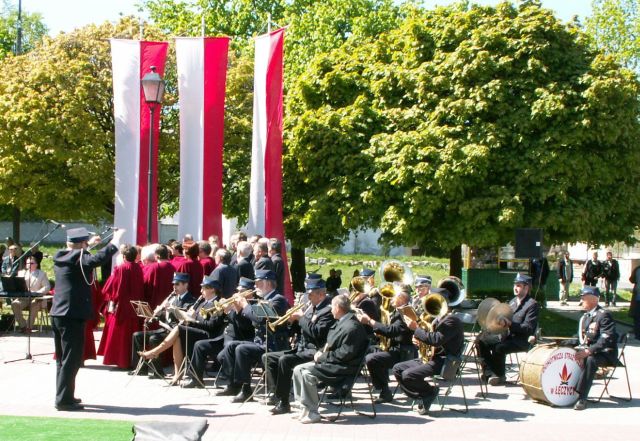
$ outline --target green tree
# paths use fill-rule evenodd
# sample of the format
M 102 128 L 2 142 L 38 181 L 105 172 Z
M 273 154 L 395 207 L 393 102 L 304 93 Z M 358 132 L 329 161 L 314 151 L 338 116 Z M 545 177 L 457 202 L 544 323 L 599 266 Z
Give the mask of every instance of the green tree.
M 629 68 L 634 70 L 638 70 L 640 59 L 640 12 L 637 0 L 593 0 L 592 5 L 592 15 L 586 19 L 586 30 L 594 38 L 596 45 L 606 53 L 615 57 L 617 61 Z
M 18 23 L 18 12 L 15 6 L 11 4 L 8 0 L 4 0 L 0 14 L 0 59 L 15 52 L 16 47 Z M 37 13 L 26 13 L 23 11 L 21 15 L 22 41 L 22 53 L 28 52 L 34 48 L 47 34 L 48 30 L 42 21 L 41 15 Z
M 416 9 L 400 27 L 365 44 L 348 42 L 338 50 L 317 56 L 290 96 L 297 118 L 289 132 L 288 149 L 297 160 L 291 173 L 299 176 L 306 202 L 300 201 L 299 217 L 289 215 L 288 222 L 299 222 L 292 230 L 304 230 L 307 219 L 316 216 L 326 220 L 327 228 L 343 232 L 357 225 L 380 226 L 387 244 L 414 244 L 431 251 L 449 252 L 463 243 L 480 246 L 502 244 L 512 239 L 515 227 L 542 227 L 549 242 L 580 241 L 606 243 L 615 240 L 631 240 L 640 202 L 638 139 L 638 84 L 633 73 L 622 68 L 610 58 L 592 50 L 585 35 L 576 27 L 563 25 L 535 2 L 524 2 L 519 8 L 505 2 L 496 7 L 447 7 L 428 11 Z

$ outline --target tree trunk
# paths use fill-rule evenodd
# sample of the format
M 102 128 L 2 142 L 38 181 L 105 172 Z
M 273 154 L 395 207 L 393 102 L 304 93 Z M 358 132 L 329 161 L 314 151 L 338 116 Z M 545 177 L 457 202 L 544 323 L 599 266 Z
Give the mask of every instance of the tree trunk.
M 12 219 L 12 225 L 13 233 L 12 231 L 13 236 L 12 236 L 15 243 L 20 243 L 20 223 L 21 213 L 20 209 L 14 206 L 13 208 Z
M 457 246 L 450 250 L 450 275 L 460 278 L 462 277 L 462 250 L 461 246 Z
M 306 274 L 305 261 L 305 249 L 296 247 L 296 244 L 292 242 L 291 249 L 291 265 L 290 269 L 292 281 L 294 292 L 305 292 L 304 282 Z

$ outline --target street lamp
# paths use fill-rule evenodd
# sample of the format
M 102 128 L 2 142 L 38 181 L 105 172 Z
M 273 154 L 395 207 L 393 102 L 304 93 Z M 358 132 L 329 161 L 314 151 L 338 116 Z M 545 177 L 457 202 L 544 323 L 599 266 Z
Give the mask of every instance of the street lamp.
M 165 88 L 165 83 L 161 76 L 156 71 L 156 66 L 150 66 L 151 72 L 149 72 L 142 78 L 141 83 L 145 99 L 150 111 L 149 147 L 148 164 L 148 188 L 147 240 L 150 244 L 152 240 L 152 197 L 153 191 L 152 187 L 153 177 L 153 139 L 154 117 L 155 109 L 162 104 Z

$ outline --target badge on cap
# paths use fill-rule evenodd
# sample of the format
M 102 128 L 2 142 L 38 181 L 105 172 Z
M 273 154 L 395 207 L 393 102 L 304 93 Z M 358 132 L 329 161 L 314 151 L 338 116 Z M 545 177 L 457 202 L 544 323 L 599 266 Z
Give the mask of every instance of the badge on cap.
M 429 285 L 429 287 L 432 283 L 432 278 L 429 276 L 424 275 L 422 276 L 416 276 L 415 281 L 415 285 L 416 287 Z
M 520 273 L 517 273 L 513 283 L 516 284 L 522 284 L 531 285 L 531 281 L 532 281 L 531 277 L 528 276 Z

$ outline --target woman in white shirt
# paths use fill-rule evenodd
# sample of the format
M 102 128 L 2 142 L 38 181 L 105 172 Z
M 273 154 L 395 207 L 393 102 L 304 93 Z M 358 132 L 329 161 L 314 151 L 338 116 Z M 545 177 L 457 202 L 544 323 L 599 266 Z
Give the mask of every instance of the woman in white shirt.
M 50 284 L 46 273 L 39 268 L 36 260 L 32 255 L 26 259 L 26 269 L 19 272 L 18 277 L 24 277 L 28 291 L 35 295 L 43 296 L 48 294 L 50 290 Z M 19 298 L 13 300 L 11 304 L 12 309 L 19 326 L 22 333 L 30 332 L 38 312 L 42 309 L 46 308 L 47 304 L 47 300 L 39 299 L 32 299 L 30 309 L 29 324 L 24 318 L 22 312 L 29 303 L 29 298 Z

